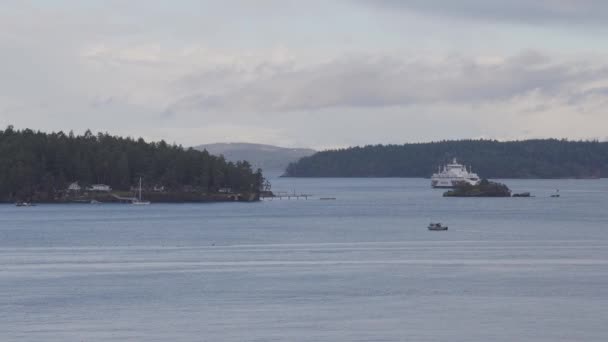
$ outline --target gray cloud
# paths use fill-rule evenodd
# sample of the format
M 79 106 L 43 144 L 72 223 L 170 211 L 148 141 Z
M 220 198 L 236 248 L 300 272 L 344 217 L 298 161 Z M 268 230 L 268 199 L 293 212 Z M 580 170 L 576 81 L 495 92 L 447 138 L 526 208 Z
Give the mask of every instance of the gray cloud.
M 480 0 L 376 0 L 372 1 L 362 0 L 361 2 L 369 6 L 393 10 L 402 10 L 436 15 L 468 18 L 484 20 L 496 20 L 522 22 L 532 24 L 539 24 L 552 23 L 573 25 L 597 25 L 606 26 L 608 22 L 608 2 L 601 0 L 519 0 L 502 1 Z
M 608 1 L 483 0 L 367 1 L 264 1 L 264 6 L 256 2 L 186 1 L 176 4 L 163 1 L 117 1 L 93 0 L 60 2 L 11 1 L 0 9 L 0 123 L 0 127 L 7 124 L 46 130 L 93 129 L 191 144 L 206 142 L 248 139 L 261 142 L 322 146 L 393 141 L 440 139 L 450 137 L 603 136 L 608 120 L 604 110 L 608 101 L 607 49 L 603 41 Z M 519 53 L 530 48 L 544 52 Z
M 438 104 L 445 103 L 474 105 L 508 100 L 533 94 L 552 100 L 556 99 L 565 103 L 577 103 L 591 94 L 602 95 L 601 91 L 592 89 L 591 82 L 608 81 L 608 66 L 599 63 L 591 64 L 583 61 L 573 62 L 555 62 L 545 55 L 530 51 L 509 58 L 487 62 L 480 62 L 473 58 L 453 57 L 434 62 L 426 60 L 410 60 L 393 57 L 346 57 L 308 67 L 276 68 L 275 72 L 260 74 L 257 78 L 248 73 L 248 81 L 218 90 L 210 87 L 209 83 L 217 82 L 218 72 L 211 73 L 208 83 L 200 73 L 194 83 L 192 77 L 184 77 L 190 86 L 205 90 L 191 93 L 175 101 L 167 108 L 167 112 L 221 110 L 276 112 L 315 110 L 337 107 L 362 108 Z M 221 69 L 227 79 L 235 79 L 240 70 Z

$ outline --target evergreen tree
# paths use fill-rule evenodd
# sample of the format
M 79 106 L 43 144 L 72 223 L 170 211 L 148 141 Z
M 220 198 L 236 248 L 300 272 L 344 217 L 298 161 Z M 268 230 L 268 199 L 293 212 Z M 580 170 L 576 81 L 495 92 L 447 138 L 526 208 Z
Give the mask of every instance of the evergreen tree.
M 199 192 L 212 193 L 223 187 L 229 187 L 238 192 L 257 192 L 262 185 L 264 180 L 259 172 L 254 172 L 248 162 L 229 163 L 221 156 L 212 156 L 207 152 L 170 145 L 163 141 L 156 143 L 148 143 L 141 139 L 124 138 L 101 133 L 94 135 L 89 129 L 82 135 L 75 135 L 72 131 L 67 135 L 62 132 L 50 133 L 35 132 L 29 129 L 16 130 L 10 125 L 4 131 L 0 131 L 0 201 L 26 200 L 33 197 L 51 199 L 66 189 L 71 182 L 78 182 L 82 186 L 99 183 L 108 185 L 117 190 L 129 190 L 132 185 L 136 185 L 139 177 L 144 177 L 148 186 L 162 186 L 171 191 L 181 191 L 186 188 Z
M 466 140 L 398 145 L 372 145 L 319 152 L 289 165 L 286 171 L 286 176 L 307 177 L 428 177 L 437 170 L 437 166 L 444 164 L 456 157 L 462 163 L 473 166 L 475 171 L 482 177 L 493 178 L 594 178 L 608 175 L 608 142 L 588 141 L 574 141 L 551 139 L 502 142 L 491 140 Z

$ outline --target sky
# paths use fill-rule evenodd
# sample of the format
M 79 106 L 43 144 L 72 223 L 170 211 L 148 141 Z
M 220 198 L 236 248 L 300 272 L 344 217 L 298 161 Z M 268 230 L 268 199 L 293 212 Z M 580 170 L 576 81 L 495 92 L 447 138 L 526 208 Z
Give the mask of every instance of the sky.
M 503 140 L 535 138 L 608 139 L 608 1 L 598 0 L 334 0 L 182 1 L 136 0 L 0 0 L 0 126 L 81 133 L 88 129 L 150 140 L 164 140 L 187 146 L 217 142 L 249 142 L 319 149 L 382 143 L 424 142 L 448 139 L 489 138 Z

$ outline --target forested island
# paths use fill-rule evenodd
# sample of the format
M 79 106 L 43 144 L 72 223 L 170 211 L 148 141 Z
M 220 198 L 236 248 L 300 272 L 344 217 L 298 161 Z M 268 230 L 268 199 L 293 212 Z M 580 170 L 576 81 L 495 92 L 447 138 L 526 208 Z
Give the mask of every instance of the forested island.
M 324 151 L 301 159 L 287 167 L 285 176 L 296 177 L 429 177 L 432 173 L 437 171 L 437 167 L 455 158 L 467 165 L 473 166 L 473 171 L 486 178 L 597 178 L 608 175 L 608 142 L 588 141 L 575 141 L 550 139 L 502 142 L 493 140 L 464 140 L 406 144 L 402 145 L 373 145 Z
M 253 171 L 248 161 L 228 162 L 222 157 L 211 155 L 207 152 L 161 142 L 147 142 L 143 139 L 124 138 L 103 133 L 93 134 L 89 129 L 82 135 L 61 132 L 51 133 L 36 132 L 29 129 L 17 130 L 10 126 L 0 132 L 0 202 L 80 202 L 93 200 L 115 201 L 134 196 L 138 189 L 139 178 L 143 180 L 143 195 L 155 202 L 191 202 L 235 200 L 257 200 L 264 180 L 261 170 Z
M 487 179 L 482 179 L 479 184 L 473 185 L 467 183 L 463 183 L 451 190 L 447 191 L 442 195 L 445 197 L 511 197 L 511 191 L 506 185 L 501 183 L 488 181 Z

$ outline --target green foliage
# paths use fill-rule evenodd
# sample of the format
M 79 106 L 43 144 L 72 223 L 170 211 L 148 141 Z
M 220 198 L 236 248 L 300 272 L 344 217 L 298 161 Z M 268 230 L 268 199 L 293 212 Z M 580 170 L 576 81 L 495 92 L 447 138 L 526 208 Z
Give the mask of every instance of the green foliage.
M 438 166 L 449 161 L 454 157 L 467 165 L 471 165 L 480 176 L 490 178 L 590 178 L 608 175 L 608 142 L 586 141 L 573 141 L 552 139 L 503 142 L 492 140 L 466 140 L 398 145 L 373 145 L 320 152 L 289 165 L 286 171 L 286 176 L 305 177 L 428 177 L 437 170 Z
M 206 152 L 187 149 L 161 141 L 156 143 L 148 143 L 141 139 L 123 138 L 100 133 L 95 135 L 88 129 L 84 135 L 75 136 L 71 131 L 68 135 L 61 132 L 47 134 L 30 130 L 15 130 L 10 126 L 0 133 L 0 201 L 8 201 L 35 197 L 52 199 L 72 182 L 78 181 L 82 187 L 92 184 L 106 184 L 117 190 L 129 190 L 132 185 L 136 185 L 139 177 L 143 177 L 145 184 L 150 187 L 157 185 L 175 191 L 181 191 L 186 188 L 202 192 L 215 193 L 221 188 L 230 188 L 236 192 L 258 192 L 264 181 L 261 171 L 253 172 L 249 163 L 245 161 L 233 163 L 225 161 L 223 157 L 213 156 Z
M 443 194 L 444 197 L 510 197 L 511 193 L 510 189 L 505 185 L 501 183 L 491 182 L 486 179 L 482 179 L 478 184 L 474 186 L 467 183 L 463 183 L 454 189 L 448 191 Z

